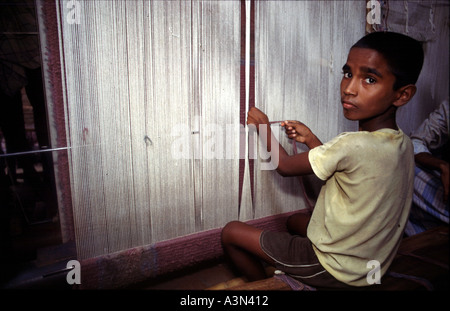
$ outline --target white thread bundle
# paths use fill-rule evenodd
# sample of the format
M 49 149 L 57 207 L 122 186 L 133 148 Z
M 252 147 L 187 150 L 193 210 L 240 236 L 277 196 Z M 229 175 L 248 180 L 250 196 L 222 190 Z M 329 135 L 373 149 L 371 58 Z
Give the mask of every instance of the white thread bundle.
M 66 91 L 67 127 L 70 131 L 69 145 L 91 145 L 81 149 L 71 149 L 70 156 L 72 195 L 79 258 L 87 258 L 217 227 L 237 217 L 238 195 L 238 155 L 231 160 L 208 160 L 176 159 L 170 154 L 173 128 L 177 123 L 200 129 L 199 134 L 189 136 L 191 146 L 197 141 L 201 154 L 211 150 L 202 150 L 209 134 L 202 126 L 207 123 L 224 125 L 239 121 L 240 23 L 240 2 L 234 1 L 82 1 L 80 24 L 68 24 L 65 20 L 66 1 L 61 1 L 59 5 Z M 239 134 L 230 142 L 238 153 Z

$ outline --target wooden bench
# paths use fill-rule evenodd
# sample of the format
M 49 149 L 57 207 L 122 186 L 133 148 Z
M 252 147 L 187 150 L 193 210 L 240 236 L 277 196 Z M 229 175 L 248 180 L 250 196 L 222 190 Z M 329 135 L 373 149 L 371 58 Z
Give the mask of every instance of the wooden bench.
M 404 238 L 400 246 L 397 254 L 389 270 L 390 274 L 386 275 L 382 278 L 381 283 L 366 287 L 354 289 L 367 291 L 396 290 L 450 290 L 449 279 L 449 226 L 442 227 L 437 227 L 410 237 Z M 246 282 L 241 278 L 235 279 L 218 285 L 209 289 L 234 290 L 279 290 L 284 291 L 293 289 L 287 283 L 275 277 L 271 277 L 264 280 L 253 282 Z M 408 278 L 401 278 L 405 276 Z

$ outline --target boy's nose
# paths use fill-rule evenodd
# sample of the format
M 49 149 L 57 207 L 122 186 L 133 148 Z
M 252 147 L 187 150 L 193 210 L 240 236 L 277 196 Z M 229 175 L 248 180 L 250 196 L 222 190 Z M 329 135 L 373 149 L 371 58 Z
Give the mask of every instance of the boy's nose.
M 357 95 L 357 88 L 355 79 L 350 79 L 345 81 L 343 81 L 342 90 L 345 95 Z

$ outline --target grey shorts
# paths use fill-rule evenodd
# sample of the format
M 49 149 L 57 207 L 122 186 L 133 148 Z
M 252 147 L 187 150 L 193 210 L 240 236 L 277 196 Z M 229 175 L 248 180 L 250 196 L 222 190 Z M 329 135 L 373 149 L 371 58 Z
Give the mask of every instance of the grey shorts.
M 307 238 L 290 234 L 286 232 L 279 232 L 263 231 L 260 237 L 260 244 L 263 251 L 271 258 L 275 261 L 275 268 L 298 280 L 303 283 L 317 288 L 330 289 L 350 289 L 355 288 L 335 279 L 320 263 L 312 247 L 311 241 Z

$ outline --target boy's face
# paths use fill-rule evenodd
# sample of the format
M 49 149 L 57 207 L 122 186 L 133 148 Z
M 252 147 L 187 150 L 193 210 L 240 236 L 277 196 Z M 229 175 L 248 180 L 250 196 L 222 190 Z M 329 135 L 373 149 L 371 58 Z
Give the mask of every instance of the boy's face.
M 350 120 L 364 120 L 382 116 L 387 113 L 389 109 L 397 98 L 398 94 L 393 89 L 395 77 L 390 70 L 386 61 L 382 55 L 375 50 L 363 48 L 352 48 L 349 53 L 347 61 L 343 68 L 343 77 L 341 83 L 341 100 L 345 117 Z

